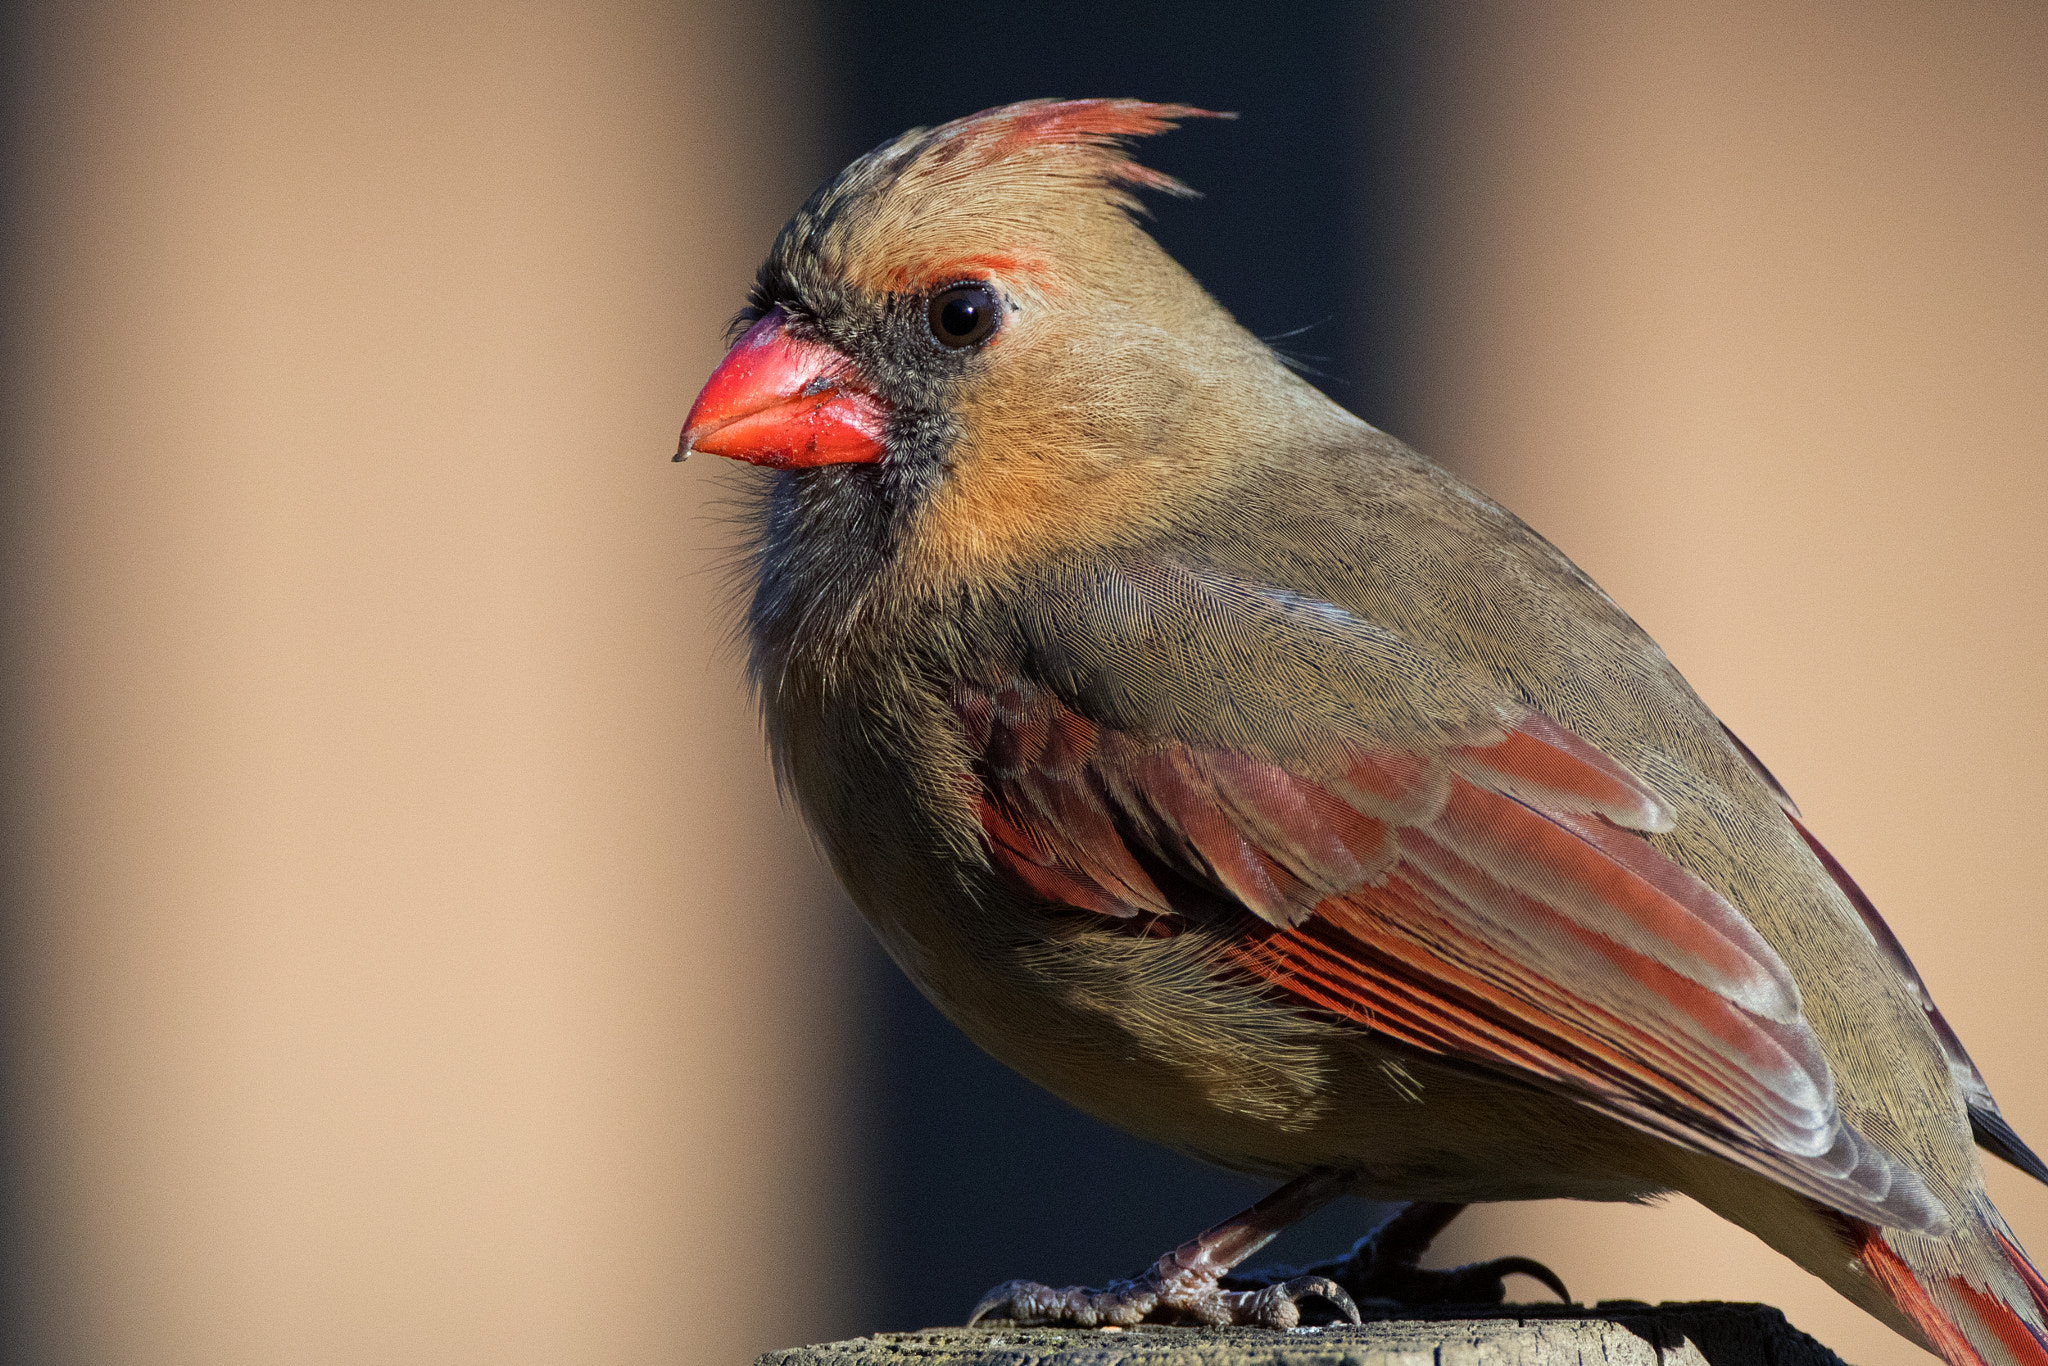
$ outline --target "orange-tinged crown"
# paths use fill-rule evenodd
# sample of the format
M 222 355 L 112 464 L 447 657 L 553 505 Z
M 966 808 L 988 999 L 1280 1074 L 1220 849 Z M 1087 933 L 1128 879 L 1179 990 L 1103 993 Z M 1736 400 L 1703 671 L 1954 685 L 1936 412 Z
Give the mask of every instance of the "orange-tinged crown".
M 1047 233 L 1093 204 L 1138 211 L 1137 189 L 1151 189 L 1182 196 L 1194 193 L 1176 179 L 1131 161 L 1126 141 L 1170 130 L 1185 118 L 1235 117 L 1189 106 L 1127 99 L 1038 100 L 994 108 L 929 129 L 913 129 L 856 161 L 816 195 L 787 227 L 774 255 L 790 266 L 806 258 L 845 283 L 887 290 L 905 288 L 969 266 L 1014 267 L 1043 279 Z

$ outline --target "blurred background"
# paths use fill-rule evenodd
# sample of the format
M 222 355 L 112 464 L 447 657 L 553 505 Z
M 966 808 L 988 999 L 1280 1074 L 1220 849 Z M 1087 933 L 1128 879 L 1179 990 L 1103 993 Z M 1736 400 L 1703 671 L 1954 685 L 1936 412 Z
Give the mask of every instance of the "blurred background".
M 1147 145 L 1143 157 L 1208 194 L 1158 206 L 1158 235 L 1250 326 L 1308 360 L 1337 400 L 1479 481 L 1600 578 L 1781 778 L 1898 930 L 2022 1134 L 2048 1142 L 2048 1062 L 2037 1047 L 2048 846 L 2048 12 L 2032 0 L 1292 5 L 655 4 L 106 2 L 6 7 L 3 571 L 8 1354 L 50 1363 L 738 1363 L 775 1344 L 957 1320 L 994 1280 L 1122 1275 L 1259 1193 L 1074 1116 L 971 1051 L 888 967 L 775 797 L 728 631 L 726 469 L 668 463 L 676 431 L 775 228 L 823 175 L 900 129 L 1028 95 L 1132 94 L 1242 112 Z M 1732 1227 L 1679 1200 L 1652 1210 L 1545 1205 L 1475 1211 L 1440 1256 L 1539 1255 L 1585 1297 L 1765 1299 L 1862 1366 L 1928 1360 Z M 2048 1192 L 1999 1167 L 1991 1188 L 2022 1237 L 2048 1252 Z M 1337 1252 L 1370 1218 L 1335 1208 L 1277 1252 Z

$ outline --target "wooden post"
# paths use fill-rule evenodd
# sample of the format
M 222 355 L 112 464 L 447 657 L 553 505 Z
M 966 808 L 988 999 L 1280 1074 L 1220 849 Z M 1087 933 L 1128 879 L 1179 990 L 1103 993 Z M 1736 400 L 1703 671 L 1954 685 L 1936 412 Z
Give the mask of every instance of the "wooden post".
M 939 1328 L 874 1336 L 766 1353 L 754 1366 L 1158 1366 L 1579 1366 L 1590 1361 L 1606 1366 L 1844 1366 L 1836 1354 L 1790 1325 L 1778 1309 L 1753 1304 L 1607 1302 L 1594 1306 L 1516 1306 L 1510 1316 L 1494 1310 L 1280 1332 L 1259 1329 L 1141 1328 L 1125 1331 L 995 1328 Z

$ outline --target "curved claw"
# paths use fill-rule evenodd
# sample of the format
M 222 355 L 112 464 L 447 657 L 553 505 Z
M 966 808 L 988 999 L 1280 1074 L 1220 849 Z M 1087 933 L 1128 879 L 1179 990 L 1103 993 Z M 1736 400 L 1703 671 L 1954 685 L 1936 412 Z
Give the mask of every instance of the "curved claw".
M 1020 1280 L 1012 1280 L 994 1287 L 981 1298 L 967 1319 L 966 1326 L 970 1328 L 978 1326 L 981 1320 L 997 1309 L 1008 1305 L 1014 1297 L 1015 1292 L 1029 1284 Z
M 1427 1269 L 1416 1264 L 1444 1217 L 1445 1207 L 1413 1207 L 1357 1243 L 1346 1256 L 1303 1268 L 1267 1267 L 1223 1278 L 1223 1285 L 1245 1293 L 1286 1281 L 1297 1284 L 1310 1278 L 1329 1279 L 1348 1292 L 1347 1301 L 1396 1308 L 1448 1305 L 1495 1305 L 1506 1300 L 1505 1278 L 1516 1273 L 1532 1277 L 1569 1305 L 1572 1296 L 1560 1277 L 1540 1262 L 1521 1256 L 1508 1256 L 1449 1269 Z
M 1477 1282 L 1492 1281 L 1495 1291 L 1492 1303 L 1505 1299 L 1505 1277 L 1514 1274 L 1526 1275 L 1542 1283 L 1556 1295 L 1562 1303 L 1572 1304 L 1572 1297 L 1560 1277 L 1545 1265 L 1531 1258 L 1520 1256 L 1507 1256 L 1458 1268 L 1450 1274 L 1461 1276 L 1471 1275 Z
M 1268 1289 L 1283 1294 L 1291 1305 L 1308 1295 L 1315 1295 L 1327 1301 L 1344 1315 L 1350 1324 L 1356 1325 L 1362 1322 L 1360 1311 L 1352 1296 L 1335 1281 L 1319 1275 L 1300 1276 Z M 1295 1316 L 1298 1322 L 1298 1310 Z

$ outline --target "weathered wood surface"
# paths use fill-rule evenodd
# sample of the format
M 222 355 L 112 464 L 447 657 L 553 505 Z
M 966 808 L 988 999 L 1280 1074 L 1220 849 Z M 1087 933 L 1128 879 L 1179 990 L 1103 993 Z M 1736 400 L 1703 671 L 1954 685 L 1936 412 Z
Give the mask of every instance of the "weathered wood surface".
M 1777 1309 L 1750 1304 L 1606 1302 L 1596 1306 L 1533 1306 L 1284 1332 L 1250 1329 L 1141 1328 L 1123 1332 L 1003 1328 L 945 1328 L 870 1337 L 766 1353 L 755 1366 L 1844 1366 L 1834 1353 L 1791 1326 Z

